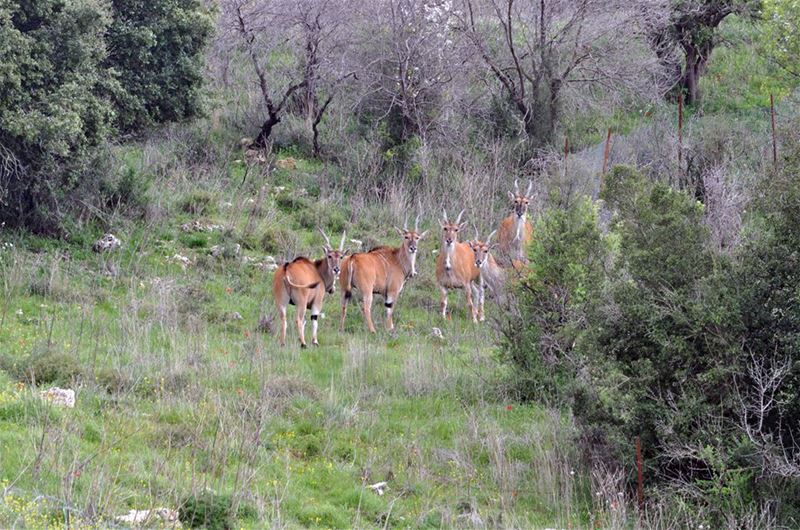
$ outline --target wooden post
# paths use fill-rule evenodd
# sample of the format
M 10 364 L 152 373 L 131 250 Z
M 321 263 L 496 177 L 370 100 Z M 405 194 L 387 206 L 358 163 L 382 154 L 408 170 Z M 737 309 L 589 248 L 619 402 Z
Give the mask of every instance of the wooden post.
M 607 131 L 607 136 L 604 149 L 603 161 L 602 172 L 603 176 L 607 171 L 608 162 L 610 151 L 610 147 L 612 132 L 610 127 Z
M 772 149 L 773 165 L 777 165 L 777 158 L 776 135 L 775 108 L 774 105 L 774 97 L 772 93 L 770 95 L 771 125 L 772 141 Z
M 678 161 L 680 166 L 682 162 L 682 139 L 683 117 L 683 97 L 682 92 L 679 92 L 678 99 Z
M 637 500 L 640 514 L 643 513 L 644 507 L 643 482 L 643 471 L 641 447 L 641 440 L 638 435 L 635 440 L 636 452 L 637 476 Z

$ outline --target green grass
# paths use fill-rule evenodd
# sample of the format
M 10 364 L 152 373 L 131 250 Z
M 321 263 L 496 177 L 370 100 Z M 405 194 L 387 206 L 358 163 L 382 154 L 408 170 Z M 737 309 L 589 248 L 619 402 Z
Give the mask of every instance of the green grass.
M 88 226 L 86 234 L 64 243 L 19 234 L 3 236 L 15 246 L 0 253 L 0 273 L 4 279 L 0 312 L 0 463 L 0 477 L 7 497 L 0 505 L 0 527 L 22 521 L 29 527 L 65 524 L 60 509 L 67 505 L 75 510 L 70 523 L 87 526 L 133 510 L 164 506 L 176 509 L 206 490 L 227 498 L 238 527 L 393 528 L 436 528 L 457 526 L 471 511 L 494 526 L 532 527 L 581 525 L 588 521 L 585 480 L 568 474 L 580 461 L 568 449 L 574 433 L 570 418 L 554 415 L 537 406 L 515 404 L 504 395 L 505 368 L 497 359 L 496 337 L 488 326 L 468 323 L 460 295 L 451 295 L 452 321 L 443 321 L 431 310 L 439 299 L 433 284 L 432 241 L 425 244 L 420 264 L 421 276 L 412 280 L 398 302 L 394 335 L 383 330 L 381 305 L 375 302 L 379 333 L 369 337 L 356 305 L 351 305 L 345 333 L 337 333 L 339 294 L 327 298 L 320 328 L 321 348 L 300 350 L 290 320 L 290 345 L 280 349 L 273 335 L 258 331 L 259 316 L 271 312 L 271 274 L 240 259 L 219 260 L 207 255 L 210 246 L 261 232 L 277 223 L 294 231 L 301 247 L 314 254 L 323 240 L 311 228 L 299 228 L 316 199 L 299 201 L 291 210 L 281 211 L 277 196 L 267 194 L 253 207 L 251 191 L 234 189 L 203 196 L 203 221 L 228 226 L 228 232 L 184 234 L 179 226 L 196 218 L 185 203 L 190 190 L 175 193 L 162 220 L 123 224 L 116 232 L 125 246 L 110 257 L 94 255 L 86 246 L 102 232 Z M 54 381 L 78 391 L 75 410 L 53 408 L 41 402 L 37 392 L 50 385 L 32 386 L 25 370 L 34 355 L 56 374 Z M 381 497 L 366 486 L 387 480 L 389 490 Z M 265 258 L 257 245 L 242 252 L 257 262 Z M 440 327 L 448 340 L 442 344 L 431 337 L 431 327 Z M 57 509 L 33 501 L 39 494 L 54 498 Z M 193 260 L 186 269 L 172 259 L 177 253 Z M 75 369 L 63 370 L 66 358 L 74 361 Z M 383 239 L 396 243 L 388 226 Z M 112 263 L 117 275 L 103 273 Z

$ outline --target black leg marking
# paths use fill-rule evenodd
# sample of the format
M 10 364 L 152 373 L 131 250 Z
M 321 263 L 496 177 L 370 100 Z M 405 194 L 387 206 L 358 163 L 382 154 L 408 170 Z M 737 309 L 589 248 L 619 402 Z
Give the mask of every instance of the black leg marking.
M 311 320 L 314 321 L 318 320 L 318 316 L 320 315 L 314 314 L 311 315 Z
M 384 304 L 386 308 L 392 308 L 393 304 L 393 302 L 385 302 Z

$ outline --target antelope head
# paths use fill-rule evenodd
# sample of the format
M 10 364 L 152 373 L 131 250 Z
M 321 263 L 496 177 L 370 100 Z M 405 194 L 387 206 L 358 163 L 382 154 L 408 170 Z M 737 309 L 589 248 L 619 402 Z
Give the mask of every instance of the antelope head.
M 460 222 L 464 211 L 463 208 L 454 222 L 450 222 L 447 212 L 443 210 L 443 217 L 440 223 L 442 230 L 442 241 L 445 259 L 444 265 L 445 269 L 449 271 L 452 267 L 451 259 L 455 248 L 455 244 L 458 240 L 458 232 L 466 226 L 468 222 Z
M 402 229 L 396 226 L 394 228 L 403 239 L 401 247 L 405 256 L 406 256 L 410 265 L 410 276 L 413 277 L 417 275 L 416 266 L 416 260 L 418 248 L 418 242 L 424 238 L 429 231 L 419 232 L 419 223 L 420 215 L 417 215 L 415 221 L 413 229 L 409 229 L 407 225 L 407 218 L 404 222 Z
M 323 248 L 323 256 L 326 261 L 328 269 L 333 275 L 333 280 L 330 287 L 328 287 L 328 293 L 333 294 L 335 290 L 335 286 L 339 278 L 341 270 L 341 260 L 346 256 L 349 251 L 344 249 L 344 245 L 346 236 L 346 230 L 343 234 L 338 249 L 333 248 L 329 238 L 322 228 L 318 228 L 325 241 Z
M 475 258 L 475 266 L 480 269 L 488 262 L 490 251 L 492 249 L 491 240 L 497 231 L 495 230 L 489 234 L 485 242 L 481 242 L 478 238 L 477 230 L 475 240 L 469 242 L 470 246 L 473 251 Z
M 508 194 L 511 201 L 512 209 L 518 219 L 524 218 L 527 212 L 530 200 L 533 183 L 530 179 L 527 189 L 524 194 L 521 193 L 519 187 L 518 180 L 515 178 L 514 185 L 514 192 L 509 191 Z
M 461 222 L 461 218 L 465 210 L 462 209 L 455 222 L 450 222 L 446 210 L 442 210 L 444 215 L 440 223 L 442 230 L 442 239 L 444 247 L 447 249 L 451 248 L 458 240 L 458 232 L 466 226 L 467 222 Z

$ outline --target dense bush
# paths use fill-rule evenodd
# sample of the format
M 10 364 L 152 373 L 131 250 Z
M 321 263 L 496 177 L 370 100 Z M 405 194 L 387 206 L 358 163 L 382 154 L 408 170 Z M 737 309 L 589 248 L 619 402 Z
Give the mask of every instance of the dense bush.
M 124 90 L 115 101 L 117 106 L 116 123 L 121 131 L 136 131 L 152 124 L 186 119 L 198 115 L 201 109 L 202 74 L 204 66 L 202 52 L 213 28 L 211 17 L 199 0 L 158 1 L 146 0 L 112 0 L 114 18 L 108 33 L 109 53 L 106 63 L 114 69 Z
M 198 2 L 184 2 L 178 6 L 171 0 L 141 3 L 118 1 L 111 6 L 102 0 L 71 1 L 44 0 L 35 2 L 25 1 L 0 4 L 0 102 L 0 221 L 41 231 L 54 231 L 60 223 L 70 202 L 70 193 L 92 174 L 94 149 L 113 133 L 115 123 L 128 130 L 153 122 L 184 118 L 196 114 L 199 100 L 201 48 L 208 37 L 210 25 Z M 91 197 L 81 196 L 81 202 L 93 202 Z
M 180 521 L 189 528 L 204 528 L 208 530 L 228 530 L 234 527 L 234 516 L 230 497 L 209 492 L 196 495 L 191 495 L 184 500 L 179 510 Z
M 800 422 L 800 296 L 800 195 L 797 184 L 752 219 L 758 230 L 734 256 L 713 254 L 701 204 L 688 194 L 648 181 L 633 169 L 617 167 L 607 177 L 603 195 L 613 213 L 608 236 L 601 236 L 592 212 L 585 205 L 546 214 L 531 250 L 532 272 L 516 289 L 519 316 L 513 317 L 505 350 L 514 367 L 524 397 L 555 396 L 572 407 L 595 457 L 630 463 L 634 438 L 641 437 L 651 486 L 669 482 L 691 490 L 722 518 L 737 516 L 752 505 L 771 512 L 787 522 L 797 515 L 798 446 L 791 434 Z

